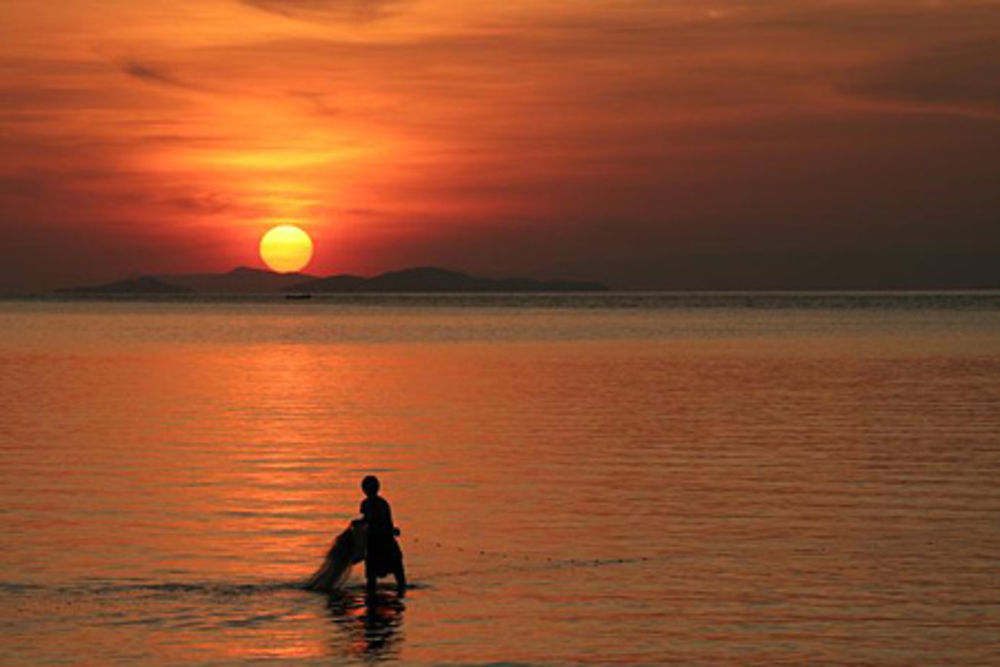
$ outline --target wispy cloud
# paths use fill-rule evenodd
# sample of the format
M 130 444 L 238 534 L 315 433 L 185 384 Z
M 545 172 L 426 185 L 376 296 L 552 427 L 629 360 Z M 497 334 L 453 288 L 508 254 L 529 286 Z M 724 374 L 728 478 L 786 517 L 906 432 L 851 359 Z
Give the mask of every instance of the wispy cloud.
M 357 22 L 369 22 L 387 17 L 409 0 L 241 0 L 242 4 L 264 11 L 290 18 L 302 20 L 331 20 Z
M 163 67 L 133 59 L 129 59 L 116 63 L 120 70 L 129 76 L 148 83 L 175 88 L 203 92 L 204 88 L 176 76 Z
M 1000 36 L 991 39 L 945 43 L 923 48 L 870 65 L 858 72 L 841 87 L 849 93 L 924 107 L 941 107 L 978 116 L 991 115 L 1000 118 Z

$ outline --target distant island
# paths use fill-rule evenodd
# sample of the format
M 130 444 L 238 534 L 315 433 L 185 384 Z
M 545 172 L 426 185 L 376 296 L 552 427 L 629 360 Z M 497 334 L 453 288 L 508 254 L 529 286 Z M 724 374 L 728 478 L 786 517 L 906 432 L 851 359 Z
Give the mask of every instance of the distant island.
M 592 281 L 540 280 L 529 278 L 490 278 L 476 277 L 457 271 L 434 267 L 417 267 L 384 273 L 370 278 L 346 274 L 322 277 L 305 274 L 283 274 L 246 267 L 238 267 L 226 273 L 214 274 L 175 274 L 147 275 L 99 285 L 56 289 L 60 295 L 98 296 L 103 295 L 168 295 L 288 293 L 306 294 L 335 293 L 407 293 L 532 292 L 583 292 L 606 291 L 608 286 Z
M 156 294 L 169 295 L 194 294 L 194 289 L 178 285 L 166 283 L 152 276 L 141 276 L 133 279 L 128 279 L 100 285 L 57 289 L 56 292 L 62 294 L 91 294 L 96 295 L 109 294 Z
M 224 294 L 229 293 L 263 293 L 282 290 L 318 278 L 312 275 L 299 273 L 279 273 L 246 267 L 238 267 L 228 272 L 213 274 L 166 274 L 152 276 L 163 283 L 186 287 L 198 293 Z
M 538 280 L 527 278 L 506 278 L 496 279 L 475 277 L 456 271 L 432 267 L 419 267 L 384 273 L 371 278 L 367 278 L 346 274 L 310 280 L 284 289 L 288 291 L 315 293 L 372 292 L 569 292 L 604 291 L 608 289 L 605 285 L 595 282 L 552 280 Z

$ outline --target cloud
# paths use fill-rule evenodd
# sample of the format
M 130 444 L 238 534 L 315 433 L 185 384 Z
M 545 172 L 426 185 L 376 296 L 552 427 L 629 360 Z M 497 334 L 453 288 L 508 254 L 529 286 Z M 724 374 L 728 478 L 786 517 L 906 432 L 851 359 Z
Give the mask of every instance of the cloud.
M 260 10 L 294 19 L 322 21 L 327 20 L 358 22 L 371 22 L 387 17 L 399 6 L 408 0 L 240 0 L 243 4 Z
M 158 85 L 181 89 L 197 91 L 204 91 L 201 87 L 179 78 L 162 68 L 144 62 L 129 59 L 118 63 L 119 69 L 126 74 L 139 80 Z
M 237 208 L 233 203 L 225 198 L 212 194 L 171 197 L 162 202 L 167 205 L 183 212 L 204 215 L 215 215 L 231 211 Z
M 22 175 L 4 176 L 0 176 L 0 198 L 7 196 L 33 198 L 42 196 L 48 193 L 50 189 L 50 183 L 43 177 L 32 174 L 20 174 Z
M 987 112 L 1000 113 L 1000 36 L 990 39 L 945 44 L 914 52 L 871 66 L 855 74 L 854 80 L 845 83 L 842 88 L 849 93 L 921 105 L 945 106 L 970 112 Z

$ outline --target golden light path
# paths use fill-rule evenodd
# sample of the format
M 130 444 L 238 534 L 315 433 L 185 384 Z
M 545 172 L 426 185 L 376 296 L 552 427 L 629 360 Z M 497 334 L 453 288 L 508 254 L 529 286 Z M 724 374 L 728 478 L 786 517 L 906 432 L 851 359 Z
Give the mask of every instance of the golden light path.
M 307 266 L 313 256 L 313 242 L 309 235 L 297 226 L 285 224 L 273 227 L 262 236 L 260 243 L 260 255 L 265 264 L 273 271 L 281 273 L 298 272 Z

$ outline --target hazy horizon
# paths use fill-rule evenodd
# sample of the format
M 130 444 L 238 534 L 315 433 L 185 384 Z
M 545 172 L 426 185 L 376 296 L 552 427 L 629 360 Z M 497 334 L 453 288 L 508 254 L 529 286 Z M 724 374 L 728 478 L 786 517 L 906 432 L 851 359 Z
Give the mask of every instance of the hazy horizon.
M 161 272 L 135 271 L 109 280 L 82 282 L 38 289 L 0 289 L 0 296 L 26 296 L 52 294 L 83 287 L 97 287 L 149 277 L 169 283 L 171 278 L 220 277 L 243 270 L 279 276 L 301 276 L 305 281 L 340 276 L 350 276 L 368 278 L 420 268 L 432 268 L 461 273 L 474 277 L 491 279 L 522 278 L 544 281 L 559 280 L 602 283 L 612 292 L 802 292 L 903 292 L 995 291 L 1000 290 L 1000 282 L 986 283 L 961 282 L 953 284 L 936 284 L 922 280 L 869 284 L 848 281 L 842 282 L 819 279 L 814 282 L 797 285 L 765 282 L 739 285 L 723 281 L 717 284 L 710 282 L 702 284 L 628 285 L 610 284 L 581 275 L 563 276 L 492 273 L 480 273 L 453 266 L 433 266 L 421 265 L 392 267 L 386 270 L 366 274 L 352 273 L 320 273 L 307 269 L 295 272 L 277 272 L 265 267 L 241 265 L 218 271 L 176 272 Z

